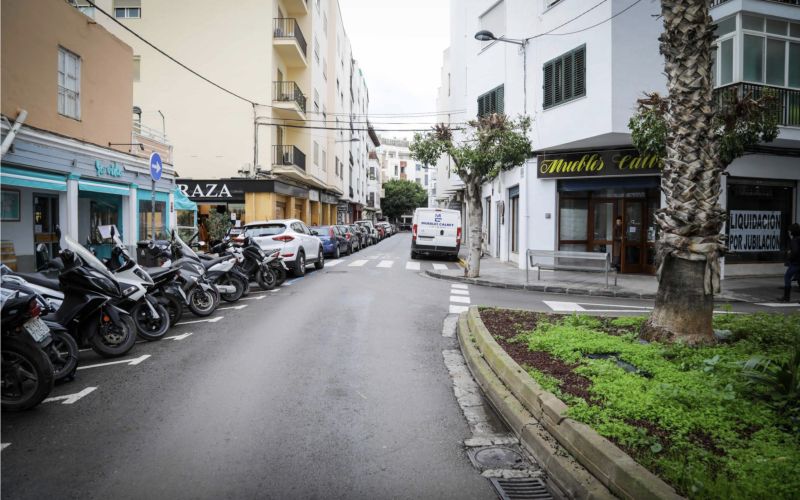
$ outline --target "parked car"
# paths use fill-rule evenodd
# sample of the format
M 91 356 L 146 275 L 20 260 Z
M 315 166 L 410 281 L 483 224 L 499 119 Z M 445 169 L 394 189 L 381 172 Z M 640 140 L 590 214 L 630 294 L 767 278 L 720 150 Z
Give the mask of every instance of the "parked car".
M 393 234 L 391 224 L 385 221 L 384 221 L 376 223 L 378 226 L 383 228 L 385 237 L 391 236 Z
M 357 224 L 368 229 L 371 240 L 371 244 L 375 244 L 380 240 L 380 236 L 377 230 L 372 221 L 368 220 L 361 220 L 354 222 Z
M 346 224 L 339 224 L 337 227 L 347 241 L 348 251 L 348 255 L 354 252 L 361 250 L 361 243 L 356 236 L 352 229 Z
M 359 240 L 360 248 L 365 248 L 370 245 L 370 239 L 366 228 L 357 224 L 351 224 L 350 226 L 353 230 L 353 231 L 357 233 Z
M 422 255 L 443 256 L 457 260 L 462 236 L 461 216 L 460 212 L 456 210 L 433 208 L 417 208 L 414 213 L 412 225 L 411 258 L 415 259 Z
M 281 256 L 288 267 L 298 276 L 304 276 L 306 265 L 313 262 L 316 269 L 322 269 L 324 265 L 324 254 L 322 242 L 318 237 L 313 235 L 306 225 L 298 219 L 281 219 L 276 220 L 252 222 L 245 225 L 242 236 L 250 236 L 268 254 L 280 249 Z
M 318 237 L 322 241 L 324 255 L 338 259 L 342 254 L 346 255 L 350 253 L 350 244 L 340 229 L 340 226 L 331 225 L 329 226 L 318 226 L 310 227 L 312 234 Z

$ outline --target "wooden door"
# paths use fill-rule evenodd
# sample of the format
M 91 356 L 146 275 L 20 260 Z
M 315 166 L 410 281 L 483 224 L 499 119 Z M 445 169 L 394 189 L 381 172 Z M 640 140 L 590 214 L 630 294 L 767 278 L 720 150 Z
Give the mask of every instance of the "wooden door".
M 623 200 L 622 256 L 621 269 L 623 273 L 640 273 L 644 271 L 644 263 L 646 251 L 646 242 L 645 238 L 646 227 L 644 219 L 645 215 L 645 205 L 644 200 Z

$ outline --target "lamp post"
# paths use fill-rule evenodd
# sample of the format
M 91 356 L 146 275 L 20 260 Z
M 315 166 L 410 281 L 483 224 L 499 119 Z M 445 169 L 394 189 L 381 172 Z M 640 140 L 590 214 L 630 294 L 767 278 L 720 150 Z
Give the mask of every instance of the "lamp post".
M 518 45 L 521 47 L 523 54 L 523 113 L 527 115 L 527 59 L 526 48 L 528 43 L 528 39 L 511 39 L 503 37 L 496 37 L 491 31 L 485 30 L 481 30 L 475 33 L 474 38 L 480 41 L 499 41 Z

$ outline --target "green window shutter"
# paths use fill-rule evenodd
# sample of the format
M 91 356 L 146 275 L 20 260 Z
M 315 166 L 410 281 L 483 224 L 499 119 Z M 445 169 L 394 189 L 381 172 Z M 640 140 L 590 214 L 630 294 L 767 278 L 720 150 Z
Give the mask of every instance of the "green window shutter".
M 585 60 L 586 54 L 586 49 L 585 46 L 579 49 L 574 53 L 575 69 L 574 97 L 584 96 L 586 93 L 586 64 Z
M 502 85 L 497 88 L 495 93 L 496 95 L 496 104 L 495 108 L 497 113 L 502 114 L 504 113 L 504 86 Z
M 563 57 L 564 79 L 563 96 L 564 100 L 568 100 L 574 97 L 574 62 L 573 53 L 569 53 Z
M 478 117 L 479 117 L 483 116 L 485 112 L 484 105 L 484 98 L 483 96 L 479 96 L 477 100 L 478 104 L 478 114 L 477 112 Z
M 564 65 L 563 58 L 557 59 L 554 64 L 554 104 L 562 103 L 565 98 L 563 92 L 564 88 Z
M 543 108 L 547 108 L 553 105 L 553 87 L 554 83 L 553 72 L 554 66 L 552 62 L 544 64 L 543 71 Z

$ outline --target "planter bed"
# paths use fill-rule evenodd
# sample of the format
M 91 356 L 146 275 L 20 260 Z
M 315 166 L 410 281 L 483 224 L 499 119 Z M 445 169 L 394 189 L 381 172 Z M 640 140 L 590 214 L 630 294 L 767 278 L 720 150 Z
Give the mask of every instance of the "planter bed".
M 796 414 L 775 408 L 782 401 L 769 398 L 775 394 L 750 384 L 742 372 L 742 363 L 757 354 L 779 361 L 790 357 L 800 330 L 800 315 L 723 315 L 715 317 L 715 327 L 730 331 L 730 342 L 712 347 L 692 348 L 683 346 L 640 342 L 636 336 L 644 317 L 619 317 L 567 316 L 525 311 L 482 308 L 479 317 L 497 343 L 543 388 L 553 393 L 567 405 L 570 418 L 584 422 L 688 498 L 797 498 L 800 487 L 800 426 Z

